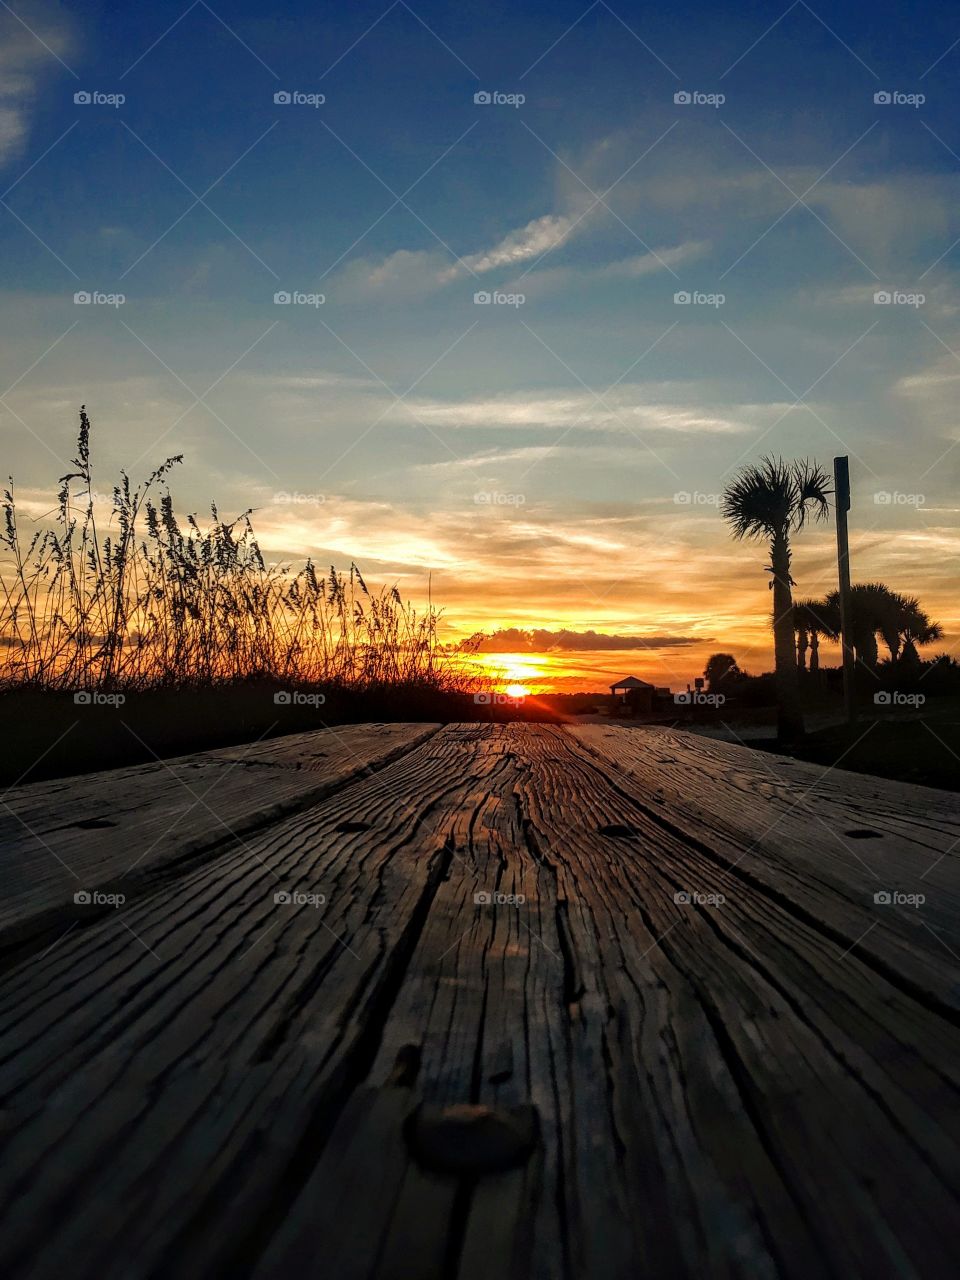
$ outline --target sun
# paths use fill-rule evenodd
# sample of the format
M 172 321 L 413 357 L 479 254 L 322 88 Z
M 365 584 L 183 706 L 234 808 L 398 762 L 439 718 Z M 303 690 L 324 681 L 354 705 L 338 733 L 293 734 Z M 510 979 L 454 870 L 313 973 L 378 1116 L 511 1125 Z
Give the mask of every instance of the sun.
M 524 698 L 540 692 L 542 678 L 545 673 L 545 663 L 539 655 L 533 656 L 521 653 L 478 654 L 474 660 L 484 680 L 494 689 L 511 697 Z

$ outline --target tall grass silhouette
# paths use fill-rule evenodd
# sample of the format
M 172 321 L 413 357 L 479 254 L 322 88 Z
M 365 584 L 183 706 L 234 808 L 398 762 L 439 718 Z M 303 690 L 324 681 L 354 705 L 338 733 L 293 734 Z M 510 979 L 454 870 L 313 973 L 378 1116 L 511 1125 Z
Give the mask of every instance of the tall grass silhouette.
M 470 677 L 437 641 L 438 612 L 431 606 L 419 613 L 394 587 L 370 591 L 355 563 L 345 572 L 321 573 L 310 559 L 298 570 L 264 561 L 248 509 L 232 521 L 223 520 L 214 504 L 205 529 L 192 514 L 179 522 L 167 481 L 183 455 L 169 457 L 135 488 L 124 471 L 113 491 L 107 529 L 98 528 L 89 417 L 81 406 L 74 470 L 61 478 L 56 507 L 44 526 L 25 536 L 12 478 L 3 494 L 0 539 L 0 688 L 29 686 L 48 690 L 115 689 L 204 686 L 259 678 L 360 690 L 402 686 L 452 693 L 466 689 Z

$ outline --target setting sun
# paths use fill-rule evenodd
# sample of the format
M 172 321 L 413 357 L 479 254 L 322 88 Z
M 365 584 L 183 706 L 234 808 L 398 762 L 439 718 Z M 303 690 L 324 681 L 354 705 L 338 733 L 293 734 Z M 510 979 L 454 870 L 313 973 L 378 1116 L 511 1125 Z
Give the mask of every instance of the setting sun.
M 523 698 L 529 695 L 530 690 L 525 685 L 519 684 L 511 684 L 506 687 L 505 691 L 508 696 L 516 698 Z

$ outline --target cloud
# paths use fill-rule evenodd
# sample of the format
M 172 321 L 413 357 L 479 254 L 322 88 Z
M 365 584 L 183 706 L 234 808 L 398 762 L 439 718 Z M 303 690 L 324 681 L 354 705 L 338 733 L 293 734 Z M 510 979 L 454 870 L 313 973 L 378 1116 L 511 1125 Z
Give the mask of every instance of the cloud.
M 0 167 L 14 160 L 22 153 L 28 130 L 30 112 L 40 81 L 46 73 L 57 70 L 56 58 L 64 57 L 70 46 L 67 22 L 57 7 L 33 5 L 18 6 L 20 21 L 8 10 L 0 11 Z
M 452 251 L 438 249 L 412 251 L 401 248 L 379 261 L 363 258 L 352 259 L 335 277 L 333 283 L 338 292 L 363 296 L 386 292 L 400 293 L 406 296 L 429 293 L 457 281 L 482 276 L 499 269 L 515 267 L 539 258 L 564 244 L 584 230 L 591 219 L 572 212 L 544 214 L 509 232 L 492 246 L 451 258 Z M 633 269 L 644 275 L 649 268 L 634 265 Z M 613 264 L 618 275 L 624 264 Z
M 775 222 L 773 249 L 784 240 L 784 224 L 802 226 L 833 252 L 840 240 L 880 276 L 912 259 L 922 272 L 952 243 L 960 230 L 957 213 L 960 179 L 956 173 L 922 170 L 917 164 L 905 171 L 892 170 L 879 130 L 852 148 L 836 170 L 826 168 L 855 141 L 856 134 L 836 136 L 830 127 L 823 128 L 823 160 L 813 164 L 781 163 L 782 136 L 749 135 L 754 157 L 731 136 L 721 146 L 698 131 L 672 132 L 669 145 L 656 149 L 640 169 L 618 182 L 610 203 L 627 223 L 642 215 L 646 226 L 669 225 L 711 235 L 717 244 L 729 239 L 729 251 L 747 249 L 755 237 Z M 591 142 L 571 165 L 598 192 L 616 180 L 647 140 L 645 130 L 627 127 Z M 826 226 L 800 204 L 790 209 L 800 195 Z
M 500 267 L 519 264 L 540 256 L 553 248 L 558 247 L 568 239 L 582 220 L 571 215 L 545 215 L 510 233 L 490 249 L 470 255 L 463 259 L 463 265 L 476 273 L 481 274 Z M 450 278 L 455 278 L 464 274 L 462 268 L 452 270 Z
M 428 424 L 457 428 L 535 428 L 563 429 L 580 426 L 583 430 L 602 429 L 625 432 L 707 433 L 736 434 L 751 430 L 751 423 L 720 415 L 693 405 L 642 402 L 646 390 L 640 385 L 622 384 L 599 399 L 587 392 L 567 392 L 546 397 L 534 394 L 514 394 L 475 400 L 443 401 L 430 399 L 406 400 L 406 404 L 415 417 Z
M 397 251 L 376 264 L 368 259 L 356 259 L 339 272 L 331 286 L 339 298 L 359 298 L 388 293 L 408 298 L 426 295 L 468 278 L 468 269 L 477 277 L 502 267 L 515 267 L 544 255 L 575 234 L 575 220 L 548 215 L 511 234 L 491 249 L 468 255 L 453 264 L 442 251 Z M 518 289 L 529 295 L 545 293 L 565 286 L 637 280 L 700 258 L 710 249 L 710 241 L 700 238 L 677 245 L 660 247 L 647 253 L 631 255 L 600 264 L 570 264 L 533 270 L 514 280 Z
M 541 294 L 557 288 L 585 284 L 636 280 L 702 257 L 711 248 L 709 240 L 692 240 L 676 246 L 659 248 L 654 251 L 621 258 L 599 266 L 571 264 L 534 271 L 524 277 L 522 283 L 523 291 L 529 295 Z
M 653 650 L 680 648 L 711 642 L 712 637 L 694 637 L 663 635 L 637 636 L 600 633 L 590 630 L 580 632 L 569 630 L 552 631 L 538 628 L 528 630 L 512 627 L 499 630 L 485 637 L 475 648 L 475 652 L 500 653 L 598 652 L 605 651 Z
M 572 215 L 547 214 L 509 233 L 493 246 L 468 254 L 451 262 L 450 255 L 441 249 L 412 251 L 400 249 L 378 262 L 362 258 L 351 261 L 339 272 L 332 283 L 338 295 L 369 296 L 386 292 L 408 296 L 423 295 L 472 276 L 480 276 L 499 268 L 516 266 L 537 257 L 568 240 L 578 223 Z

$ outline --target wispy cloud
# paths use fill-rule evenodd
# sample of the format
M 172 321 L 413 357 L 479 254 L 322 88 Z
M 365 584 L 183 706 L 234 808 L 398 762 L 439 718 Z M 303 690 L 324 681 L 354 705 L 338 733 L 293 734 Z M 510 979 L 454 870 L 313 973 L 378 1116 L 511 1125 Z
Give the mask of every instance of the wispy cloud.
M 455 282 L 483 276 L 493 271 L 517 267 L 535 260 L 561 246 L 584 231 L 590 220 L 572 212 L 546 214 L 510 231 L 491 246 L 456 257 L 439 249 L 413 251 L 400 249 L 379 260 L 359 257 L 346 264 L 334 277 L 341 295 L 387 292 L 415 295 L 430 292 Z
M 692 240 L 679 245 L 659 248 L 654 252 L 632 255 L 598 265 L 576 263 L 553 267 L 539 268 L 524 277 L 517 287 L 527 295 L 534 296 L 561 288 L 624 281 L 634 281 L 701 258 L 710 250 L 709 240 Z
M 564 243 L 573 233 L 578 224 L 578 219 L 571 215 L 555 215 L 551 214 L 532 220 L 523 227 L 511 232 L 491 248 L 465 257 L 462 266 L 452 269 L 450 277 L 455 278 L 463 273 L 464 266 L 479 274 L 503 267 L 525 263 Z
M 599 400 L 585 392 L 566 392 L 554 395 L 518 394 L 453 402 L 424 398 L 406 401 L 410 411 L 421 420 L 439 426 L 458 428 L 538 428 L 561 429 L 580 427 L 585 431 L 599 429 L 624 432 L 711 433 L 736 434 L 751 430 L 751 422 L 736 416 L 722 416 L 694 405 L 643 402 L 646 390 L 641 386 L 623 384 Z
M 40 83 L 48 74 L 58 70 L 57 59 L 68 55 L 71 43 L 69 23 L 56 6 L 29 4 L 19 4 L 17 11 L 20 20 L 8 9 L 0 9 L 0 167 L 13 163 L 22 153 L 27 139 L 30 117 Z
M 492 653 L 551 652 L 588 652 L 650 650 L 688 647 L 709 641 L 712 637 L 697 637 L 666 635 L 631 635 L 599 633 L 593 630 L 582 631 L 566 630 L 552 631 L 540 628 L 522 629 L 513 627 L 499 630 L 485 637 L 475 651 Z

